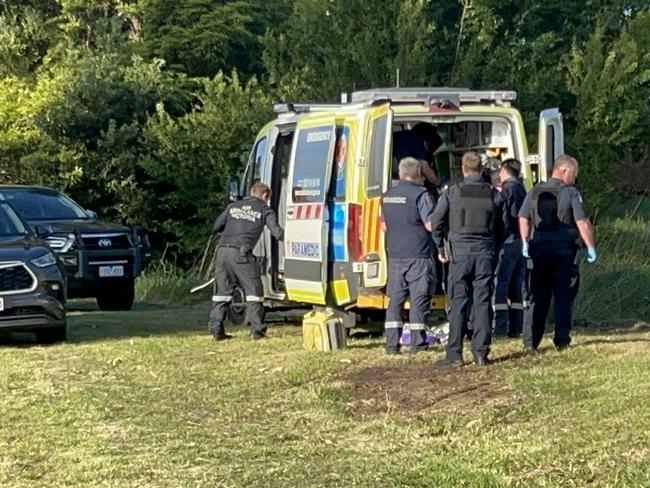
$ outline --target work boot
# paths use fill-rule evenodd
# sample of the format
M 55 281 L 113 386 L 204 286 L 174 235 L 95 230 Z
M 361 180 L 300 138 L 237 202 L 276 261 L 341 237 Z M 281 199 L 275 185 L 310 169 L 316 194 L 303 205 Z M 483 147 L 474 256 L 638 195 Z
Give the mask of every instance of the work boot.
M 233 336 L 229 334 L 224 333 L 222 334 L 214 335 L 213 337 L 215 341 L 219 342 L 220 341 L 228 340 L 233 338 Z
M 476 356 L 474 360 L 474 364 L 477 366 L 488 366 L 493 362 L 486 356 Z
M 265 334 L 267 333 L 253 332 L 251 334 L 251 340 L 255 341 L 263 339 L 268 339 L 269 337 Z
M 454 369 L 462 367 L 464 363 L 462 359 L 458 359 L 444 358 L 446 359 L 439 360 L 434 363 L 434 367 L 437 369 L 442 370 Z

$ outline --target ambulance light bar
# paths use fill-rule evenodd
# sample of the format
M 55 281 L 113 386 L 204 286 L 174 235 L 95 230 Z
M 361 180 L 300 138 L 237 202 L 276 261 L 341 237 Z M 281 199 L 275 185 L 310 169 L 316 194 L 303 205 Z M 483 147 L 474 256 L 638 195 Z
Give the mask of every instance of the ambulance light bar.
M 275 114 L 300 113 L 304 113 L 322 111 L 328 111 L 340 109 L 342 105 L 336 104 L 315 104 L 293 103 L 279 103 L 273 105 L 273 110 Z
M 516 91 L 476 91 L 465 88 L 437 87 L 429 88 L 386 88 L 372 89 L 354 92 L 349 95 L 345 93 L 342 99 L 353 102 L 369 102 L 379 99 L 387 99 L 394 103 L 426 103 L 431 100 L 435 101 L 447 99 L 452 101 L 455 99 L 461 103 L 478 103 L 486 101 L 491 101 L 506 105 L 515 100 L 516 100 Z

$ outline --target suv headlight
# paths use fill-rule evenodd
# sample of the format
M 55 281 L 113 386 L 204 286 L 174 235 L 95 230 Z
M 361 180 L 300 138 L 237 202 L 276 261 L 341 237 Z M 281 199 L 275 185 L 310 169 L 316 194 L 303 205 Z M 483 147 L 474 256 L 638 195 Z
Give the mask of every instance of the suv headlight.
M 69 234 L 66 236 L 49 236 L 44 239 L 48 244 L 54 251 L 63 253 L 67 252 L 72 248 L 75 243 L 75 234 Z
M 31 260 L 32 264 L 39 268 L 44 268 L 56 264 L 56 259 L 54 255 L 50 252 L 38 258 Z

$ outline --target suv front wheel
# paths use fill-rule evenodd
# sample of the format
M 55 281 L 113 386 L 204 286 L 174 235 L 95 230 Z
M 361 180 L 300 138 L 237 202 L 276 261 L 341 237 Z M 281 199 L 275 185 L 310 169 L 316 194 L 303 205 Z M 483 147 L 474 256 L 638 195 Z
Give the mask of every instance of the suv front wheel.
M 134 300 L 135 292 L 134 279 L 120 279 L 105 283 L 98 292 L 96 298 L 99 308 L 104 311 L 108 311 L 131 310 Z

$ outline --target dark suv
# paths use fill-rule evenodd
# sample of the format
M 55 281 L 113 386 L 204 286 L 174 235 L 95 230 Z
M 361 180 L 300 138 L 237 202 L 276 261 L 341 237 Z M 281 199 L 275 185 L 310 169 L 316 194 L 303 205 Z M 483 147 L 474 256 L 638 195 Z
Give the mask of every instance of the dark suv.
M 66 340 L 65 290 L 64 274 L 60 263 L 47 245 L 32 234 L 25 223 L 8 203 L 0 200 L 0 330 L 5 331 L 18 330 L 35 332 L 40 342 L 54 342 Z
M 95 297 L 101 310 L 130 310 L 134 300 L 134 281 L 151 257 L 149 242 L 146 232 L 138 226 L 132 227 L 100 221 L 94 212 L 85 210 L 64 194 L 50 188 L 26 186 L 0 186 L 0 198 L 9 202 L 58 255 L 64 267 L 67 279 L 67 298 L 80 298 Z

